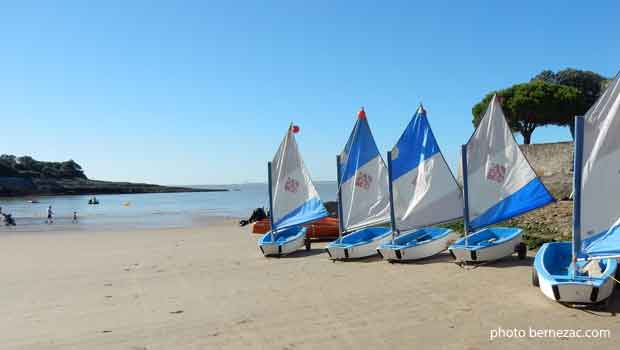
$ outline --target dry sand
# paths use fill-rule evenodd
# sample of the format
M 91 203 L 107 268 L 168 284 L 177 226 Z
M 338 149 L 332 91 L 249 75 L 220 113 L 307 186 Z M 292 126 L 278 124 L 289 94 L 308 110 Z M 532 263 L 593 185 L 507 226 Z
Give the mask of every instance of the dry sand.
M 202 228 L 124 232 L 35 234 L 0 234 L 0 349 L 336 349 L 481 349 L 490 348 L 513 349 L 530 348 L 561 349 L 571 348 L 614 349 L 620 336 L 619 319 L 610 313 L 570 309 L 548 300 L 530 284 L 531 259 L 521 263 L 515 258 L 470 270 L 461 269 L 445 255 L 421 264 L 391 264 L 378 260 L 331 263 L 320 248 L 279 259 L 264 259 L 256 246 L 257 238 L 228 219 Z M 499 328 L 610 329 L 611 339 L 503 339 L 490 341 L 490 330 Z

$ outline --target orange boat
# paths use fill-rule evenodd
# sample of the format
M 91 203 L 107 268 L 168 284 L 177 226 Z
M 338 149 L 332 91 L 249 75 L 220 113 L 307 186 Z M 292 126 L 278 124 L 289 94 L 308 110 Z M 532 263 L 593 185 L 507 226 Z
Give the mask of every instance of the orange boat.
M 339 230 L 338 218 L 327 217 L 309 224 L 303 226 L 308 227 L 307 237 L 311 239 L 323 240 L 334 239 L 338 238 Z M 256 222 L 253 225 L 252 233 L 259 234 L 264 234 L 271 229 L 269 219 L 263 219 Z

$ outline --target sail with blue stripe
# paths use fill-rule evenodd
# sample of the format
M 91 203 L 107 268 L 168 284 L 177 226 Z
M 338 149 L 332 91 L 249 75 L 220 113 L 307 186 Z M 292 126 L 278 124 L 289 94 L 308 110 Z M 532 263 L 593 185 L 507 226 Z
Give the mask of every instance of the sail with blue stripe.
M 342 218 L 342 227 L 348 232 L 374 225 L 389 222 L 390 218 L 389 211 L 388 177 L 387 168 L 379 152 L 370 129 L 364 109 L 359 112 L 355 126 L 343 151 L 340 156 L 340 176 L 339 180 Z
M 573 233 L 584 243 L 578 254 L 589 258 L 604 257 L 620 257 L 620 191 L 620 75 L 616 75 L 601 96 L 584 116 L 582 183 L 581 181 L 580 229 Z
M 470 194 L 468 200 L 470 228 L 474 230 L 500 222 L 546 205 L 555 200 L 537 176 L 518 146 L 507 123 L 497 96 L 494 95 L 480 123 L 467 144 L 467 183 Z
M 292 125 L 288 130 L 275 155 L 271 167 L 271 176 L 273 204 L 271 210 L 274 229 L 278 230 L 314 221 L 327 216 L 328 214 L 313 184 L 299 152 L 293 131 Z
M 404 231 L 453 220 L 461 217 L 463 205 L 461 191 L 441 152 L 427 118 L 426 111 L 420 106 L 393 149 L 391 153 L 392 181 L 395 217 L 395 225 L 398 231 Z

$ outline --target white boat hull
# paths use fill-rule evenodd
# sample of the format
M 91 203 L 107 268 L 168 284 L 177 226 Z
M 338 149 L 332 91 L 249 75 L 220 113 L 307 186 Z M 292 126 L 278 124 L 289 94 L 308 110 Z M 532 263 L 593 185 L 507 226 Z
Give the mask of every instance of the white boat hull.
M 518 233 L 509 239 L 496 243 L 492 243 L 487 246 L 468 246 L 457 244 L 455 244 L 449 247 L 450 252 L 456 261 L 468 263 L 469 262 L 481 262 L 498 260 L 511 255 L 516 252 L 518 248 L 522 243 L 522 230 L 518 229 Z M 497 230 L 501 228 L 490 228 L 484 230 Z
M 290 238 L 292 239 L 281 242 L 276 241 L 275 243 L 270 242 L 266 242 L 265 236 L 271 235 L 268 231 L 259 242 L 259 247 L 264 256 L 281 256 L 293 253 L 299 249 L 304 245 L 306 237 L 306 233 L 307 229 L 305 227 L 301 229 L 301 233 Z
M 374 239 L 362 244 L 357 243 L 353 244 L 340 244 L 336 241 L 329 244 L 326 248 L 327 252 L 331 260 L 338 260 L 357 259 L 370 257 L 378 254 L 377 247 L 381 244 L 389 241 L 391 237 L 390 232 L 387 228 L 386 233 L 378 236 Z M 355 232 L 350 235 L 354 235 L 357 232 Z M 343 238 L 345 241 L 348 237 Z M 373 230 L 377 228 L 369 228 Z
M 427 243 L 405 247 L 392 247 L 389 245 L 380 245 L 377 249 L 382 257 L 386 260 L 391 261 L 406 261 L 424 259 L 440 253 L 446 250 L 450 244 L 455 239 L 455 235 L 452 233 L 428 242 Z
M 568 242 L 554 242 L 543 245 L 539 250 L 534 261 L 533 272 L 540 289 L 544 295 L 550 299 L 563 303 L 572 304 L 592 304 L 604 301 L 610 297 L 614 290 L 616 282 L 612 278 L 617 272 L 617 262 L 613 259 L 605 259 L 603 262 L 605 267 L 599 277 L 580 276 L 576 279 L 570 275 L 566 267 L 570 264 L 572 243 Z M 590 263 L 599 263 L 597 261 Z M 543 262 L 546 258 L 547 262 Z
M 550 299 L 563 303 L 578 304 L 586 304 L 602 302 L 608 298 L 612 293 L 616 283 L 609 277 L 606 282 L 600 287 L 595 290 L 595 286 L 582 283 L 568 283 L 554 284 L 551 280 L 539 279 L 540 291 Z

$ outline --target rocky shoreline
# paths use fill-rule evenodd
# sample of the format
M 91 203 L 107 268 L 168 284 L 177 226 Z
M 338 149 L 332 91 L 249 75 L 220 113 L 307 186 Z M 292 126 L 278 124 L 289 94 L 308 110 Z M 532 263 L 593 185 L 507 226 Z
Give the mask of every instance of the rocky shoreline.
M 78 178 L 79 179 L 53 179 L 37 178 L 13 177 L 4 177 L 0 179 L 0 197 L 11 197 L 45 195 L 89 195 L 112 194 L 132 194 L 155 193 L 194 192 L 203 192 L 228 191 L 228 189 L 221 189 L 215 188 L 211 189 L 169 186 L 141 183 L 119 182 L 103 181 Z

